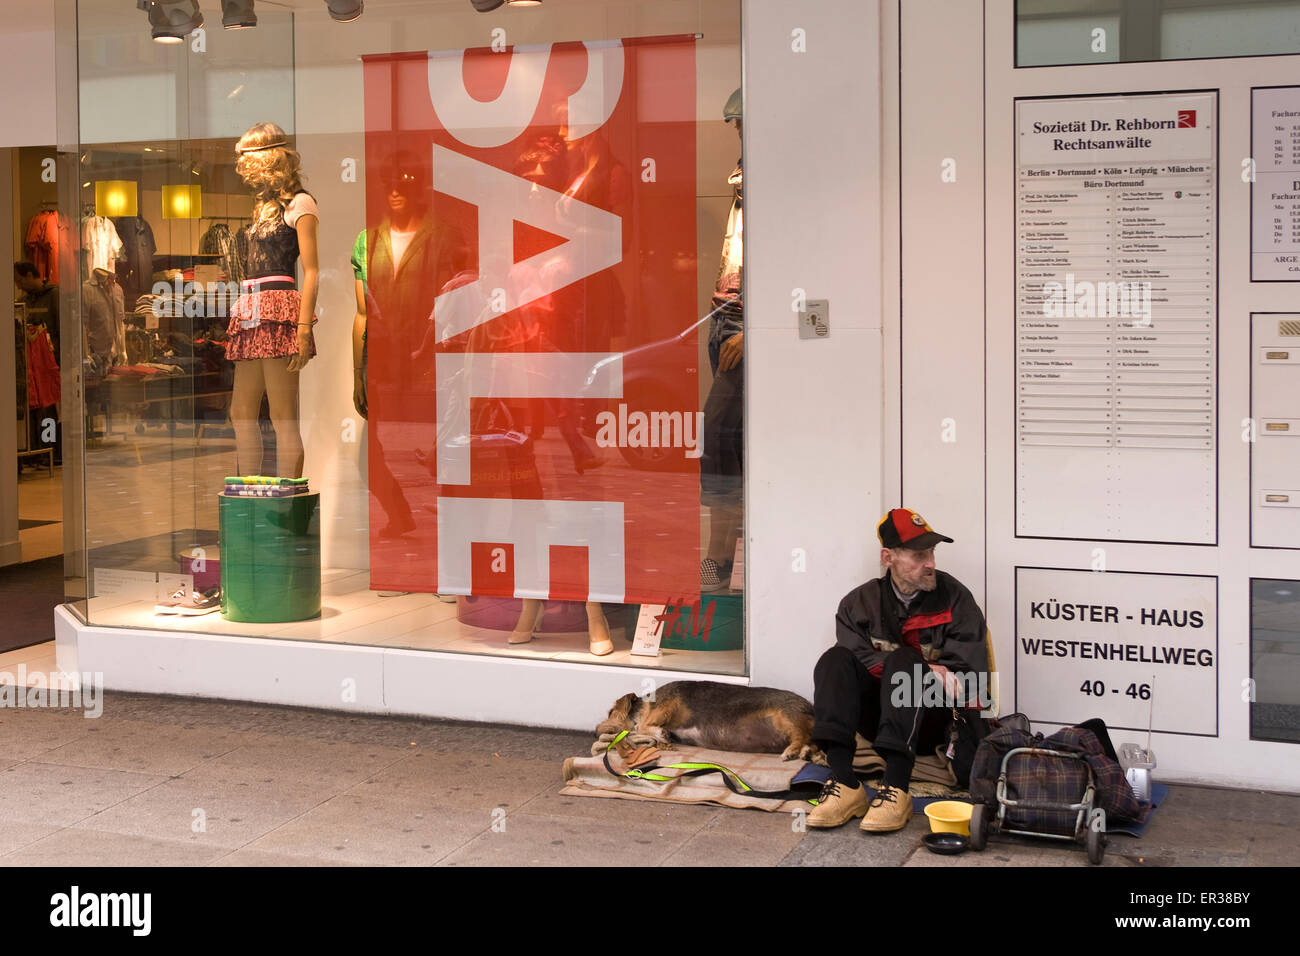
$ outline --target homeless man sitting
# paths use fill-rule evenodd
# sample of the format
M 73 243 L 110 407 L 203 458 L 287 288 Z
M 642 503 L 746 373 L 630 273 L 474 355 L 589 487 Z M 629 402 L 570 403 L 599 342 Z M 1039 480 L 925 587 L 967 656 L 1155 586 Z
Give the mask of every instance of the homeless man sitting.
M 934 545 L 953 540 L 932 530 L 917 512 L 897 507 L 884 516 L 877 528 L 885 574 L 854 589 L 841 601 L 836 616 L 836 645 L 822 655 L 814 669 L 814 742 L 824 750 L 832 773 L 806 823 L 814 827 L 835 827 L 862 816 L 861 830 L 888 833 L 905 827 L 913 811 L 908 785 L 918 752 L 932 754 L 948 740 L 954 700 L 962 701 L 960 676 L 987 672 L 986 631 L 983 615 L 970 591 L 954 577 L 935 569 Z M 854 772 L 855 732 L 863 734 L 885 761 L 884 780 L 871 804 Z M 919 675 L 932 692 L 914 686 Z M 935 681 L 942 681 L 943 692 L 934 693 Z

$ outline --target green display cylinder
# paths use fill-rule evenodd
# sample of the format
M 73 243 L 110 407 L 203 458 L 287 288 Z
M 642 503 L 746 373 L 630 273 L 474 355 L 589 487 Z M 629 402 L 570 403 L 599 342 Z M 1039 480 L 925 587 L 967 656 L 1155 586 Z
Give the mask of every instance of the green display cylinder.
M 230 621 L 264 623 L 297 621 L 319 616 L 321 607 L 321 569 L 318 492 L 277 498 L 219 495 L 221 563 L 221 615 Z

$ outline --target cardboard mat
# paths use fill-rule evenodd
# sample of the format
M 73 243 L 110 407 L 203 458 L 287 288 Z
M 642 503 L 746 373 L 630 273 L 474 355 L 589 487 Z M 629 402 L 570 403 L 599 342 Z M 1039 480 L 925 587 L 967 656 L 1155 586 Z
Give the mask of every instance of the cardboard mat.
M 780 755 L 726 752 L 679 745 L 656 756 L 654 774 L 674 778 L 664 782 L 621 776 L 627 768 L 623 757 L 613 750 L 608 756 L 615 775 L 606 770 L 603 755 L 567 758 L 563 766 L 564 785 L 561 794 L 713 805 L 787 812 L 796 808 L 809 809 L 808 800 L 786 800 L 753 797 L 735 793 L 723 783 L 719 773 L 682 777 L 683 770 L 668 769 L 668 765 L 679 763 L 713 763 L 726 767 L 752 790 L 773 791 L 790 789 L 792 781 L 804 769 L 812 766 L 814 775 L 807 783 L 808 797 L 814 799 L 820 790 L 823 768 L 800 761 L 785 761 Z
M 608 753 L 612 774 L 605 764 L 606 746 L 612 738 L 607 735 L 594 743 L 591 756 L 568 758 L 563 764 L 564 794 L 687 803 L 788 812 L 796 808 L 810 809 L 809 799 L 815 798 L 830 774 L 826 767 L 801 761 L 786 761 L 778 754 L 762 754 L 719 751 L 677 744 L 672 749 L 655 754 L 653 774 L 673 779 L 660 781 L 622 775 L 629 769 L 628 754 L 613 750 Z M 728 768 L 742 784 L 756 791 L 806 790 L 808 798 L 786 799 L 747 796 L 729 789 L 718 772 L 686 777 L 683 770 L 669 768 L 669 764 L 710 763 Z M 914 779 L 909 789 L 918 813 L 930 802 L 946 799 L 969 799 L 969 793 L 934 781 Z M 854 767 L 863 775 L 869 800 L 878 781 L 879 767 L 865 759 L 861 747 Z M 628 739 L 638 746 L 651 741 L 633 736 Z M 649 764 L 634 768 L 644 772 L 651 769 Z

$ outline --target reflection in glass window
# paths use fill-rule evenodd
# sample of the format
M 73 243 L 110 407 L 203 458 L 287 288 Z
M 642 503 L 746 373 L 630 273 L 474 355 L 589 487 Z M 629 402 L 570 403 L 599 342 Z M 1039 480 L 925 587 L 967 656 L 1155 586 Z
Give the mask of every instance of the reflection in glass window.
M 79 199 L 62 212 L 86 227 L 78 309 L 85 325 L 86 613 L 89 623 L 735 674 L 745 672 L 742 560 L 743 364 L 740 0 L 551 0 L 535 10 L 502 6 L 489 17 L 422 4 L 367 4 L 360 29 L 334 22 L 323 4 L 259 8 L 258 26 L 155 45 L 146 14 L 121 0 L 77 0 L 80 103 Z M 660 656 L 631 655 L 637 628 L 659 641 Z
M 1290 54 L 1300 53 L 1300 4 L 1294 0 L 1146 0 L 1139 2 L 1112 0 L 1016 0 L 1016 67 Z
M 1300 742 L 1300 581 L 1288 580 L 1254 579 L 1251 583 L 1251 733 L 1252 739 Z

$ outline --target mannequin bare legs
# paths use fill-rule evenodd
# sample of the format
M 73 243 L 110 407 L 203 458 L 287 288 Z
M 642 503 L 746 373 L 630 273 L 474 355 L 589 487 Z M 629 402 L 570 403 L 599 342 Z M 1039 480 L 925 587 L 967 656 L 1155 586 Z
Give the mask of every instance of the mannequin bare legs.
M 594 656 L 602 656 L 612 653 L 614 649 L 602 605 L 597 602 L 586 602 L 585 606 L 588 621 L 589 649 Z M 521 613 L 514 629 L 508 639 L 509 644 L 520 644 L 529 642 L 541 622 L 544 611 L 544 601 L 525 598 L 522 603 Z
M 602 656 L 612 653 L 614 649 L 609 633 L 606 620 L 601 603 L 588 601 L 585 606 L 588 620 L 589 646 L 590 653 L 596 656 Z
M 520 644 L 529 642 L 540 623 L 544 612 L 544 602 L 538 599 L 525 598 L 522 602 L 521 613 L 513 631 L 507 640 L 509 644 Z
M 281 477 L 301 477 L 304 455 L 298 421 L 298 394 L 299 372 L 288 370 L 285 358 L 278 358 L 236 360 L 230 410 L 230 415 L 236 434 L 236 472 L 240 474 L 255 474 L 262 470 L 262 440 L 258 418 L 263 394 L 267 397 L 272 421 L 276 434 L 276 476 Z

